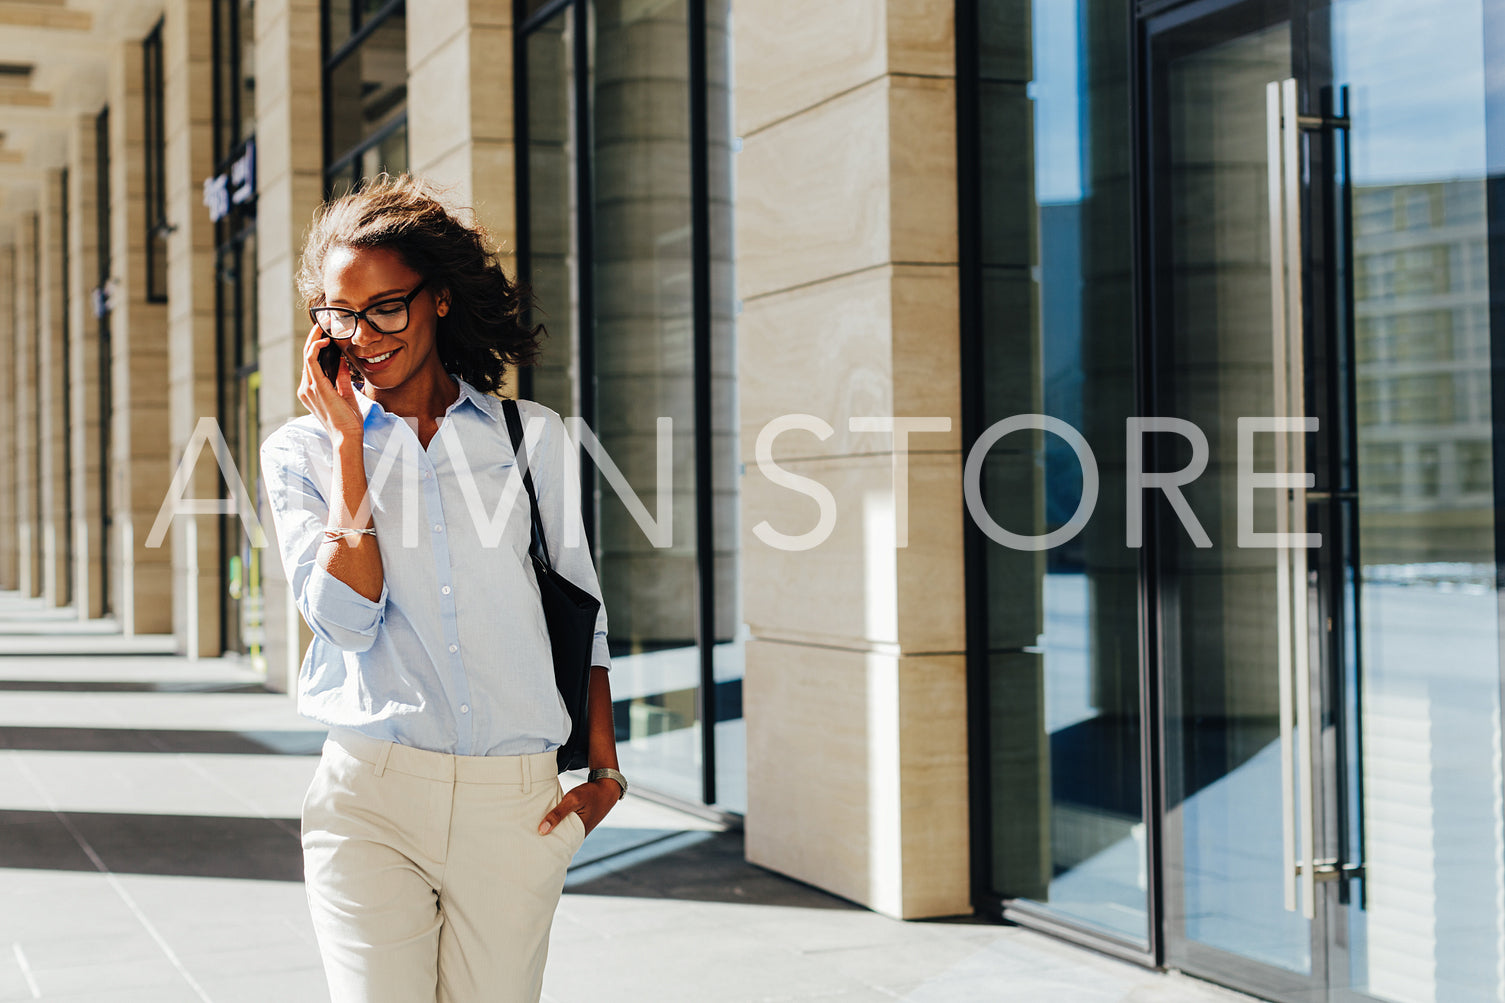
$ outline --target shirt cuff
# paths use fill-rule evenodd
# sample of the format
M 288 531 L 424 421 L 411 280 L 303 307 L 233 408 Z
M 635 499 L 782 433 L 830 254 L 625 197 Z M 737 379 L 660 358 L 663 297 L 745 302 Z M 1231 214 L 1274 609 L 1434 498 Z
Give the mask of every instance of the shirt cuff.
M 320 564 L 315 562 L 305 590 L 309 616 L 332 633 L 337 631 L 367 637 L 374 636 L 381 621 L 388 595 L 388 587 L 384 578 L 381 596 L 375 602 L 358 593 L 346 583 L 331 574 Z
M 604 634 L 596 634 L 594 641 L 591 665 L 600 666 L 610 669 L 610 663 L 609 646 L 607 638 Z

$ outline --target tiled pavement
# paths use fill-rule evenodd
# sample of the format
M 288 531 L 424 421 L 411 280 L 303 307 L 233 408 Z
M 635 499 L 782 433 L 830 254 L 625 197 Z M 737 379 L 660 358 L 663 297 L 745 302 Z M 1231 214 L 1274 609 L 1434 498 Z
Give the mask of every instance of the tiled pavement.
M 79 625 L 70 614 L 0 592 L 0 1000 L 299 1003 L 326 999 L 301 884 L 297 815 L 323 733 L 296 715 L 288 697 L 263 691 L 254 675 L 230 660 L 187 660 L 169 655 L 170 639 L 112 637 L 106 624 Z M 1236 1001 L 1244 998 L 1181 976 L 1152 973 L 1023 930 L 979 921 L 898 923 L 743 862 L 741 834 L 630 796 L 588 840 L 577 858 L 555 924 L 545 999 L 620 1003 L 795 1000 L 1028 1001 Z

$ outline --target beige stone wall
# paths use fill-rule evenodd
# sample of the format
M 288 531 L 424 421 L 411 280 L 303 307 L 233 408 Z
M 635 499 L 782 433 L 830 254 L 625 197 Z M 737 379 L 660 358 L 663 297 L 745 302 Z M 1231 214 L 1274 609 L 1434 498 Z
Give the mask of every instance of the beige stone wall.
M 0 416 L 0 590 L 16 590 L 19 586 L 19 576 L 16 515 L 18 468 L 15 429 L 11 414 Z M 15 246 L 7 240 L 0 240 L 0 358 L 14 361 L 17 357 L 15 314 Z M 0 400 L 13 401 L 19 376 L 13 363 L 0 368 Z
M 165 304 L 150 302 L 147 291 L 141 46 L 138 41 L 122 43 L 115 54 L 110 80 L 112 278 L 115 286 L 115 306 L 111 315 L 113 408 L 110 457 L 112 524 L 110 584 L 113 610 L 127 632 L 164 633 L 172 631 L 172 537 L 159 548 L 148 548 L 145 541 L 170 483 L 167 384 L 168 362 Z
M 38 237 L 37 391 L 39 403 L 37 436 L 40 515 L 38 520 L 43 574 L 43 598 L 52 606 L 66 606 L 71 598 L 67 542 L 71 529 L 65 398 L 67 392 L 64 343 L 66 337 L 64 199 L 65 176 L 61 168 L 47 170 L 41 188 Z
M 319 5 L 316 0 L 258 0 L 255 11 L 256 53 L 256 121 L 258 174 L 257 241 L 260 395 L 260 441 L 288 419 L 306 413 L 296 394 L 302 367 L 301 352 L 311 324 L 294 286 L 300 246 L 323 192 L 320 86 Z M 262 560 L 268 686 L 293 691 L 302 654 L 313 637 L 294 606 L 276 548 L 275 531 L 259 486 L 247 485 L 258 496 L 263 526 L 270 544 Z
M 177 468 L 200 418 L 220 419 L 217 402 L 215 229 L 202 202 L 202 182 L 217 171 L 213 150 L 212 27 L 210 6 L 188 0 L 176 0 L 168 5 L 164 31 L 163 61 L 166 101 L 166 213 L 173 230 L 167 244 L 168 292 L 168 385 L 172 467 Z M 178 516 L 173 523 L 173 623 L 180 650 L 201 656 L 220 655 L 221 572 L 218 516 Z M 194 464 L 186 498 L 221 499 L 223 491 L 212 451 L 204 449 Z
M 13 423 L 15 439 L 14 493 L 18 544 L 18 588 L 22 595 L 35 597 L 42 595 L 43 579 L 38 518 L 38 451 L 37 394 L 35 378 L 37 356 L 36 313 L 36 249 L 37 215 L 33 212 L 18 214 L 15 225 L 14 308 L 15 373 Z
M 91 292 L 98 284 L 98 222 L 96 124 L 94 115 L 80 115 L 71 131 L 68 197 L 69 297 L 67 321 L 69 368 L 66 374 L 70 421 L 68 426 L 73 553 L 73 601 L 81 619 L 102 616 L 104 604 L 102 493 L 103 462 L 101 436 L 100 323 L 92 307 Z
M 737 283 L 743 306 L 738 335 L 742 431 L 745 618 L 750 629 L 744 699 L 748 737 L 748 858 L 895 916 L 914 917 L 970 912 L 959 381 L 952 4 L 935 0 L 842 0 L 813 6 L 789 0 L 741 0 L 733 5 L 737 131 L 745 144 L 737 161 Z M 755 464 L 758 435 L 768 422 L 785 413 L 815 414 L 835 430 L 825 442 L 800 431 L 779 437 L 772 453 L 783 469 L 822 482 L 834 495 L 838 519 L 830 538 L 811 551 L 785 552 L 763 543 L 751 529 L 765 519 L 782 533 L 801 534 L 816 524 L 816 503 L 768 480 Z M 908 456 L 908 546 L 898 549 L 892 435 L 847 430 L 853 416 L 947 416 L 951 431 L 915 435 Z

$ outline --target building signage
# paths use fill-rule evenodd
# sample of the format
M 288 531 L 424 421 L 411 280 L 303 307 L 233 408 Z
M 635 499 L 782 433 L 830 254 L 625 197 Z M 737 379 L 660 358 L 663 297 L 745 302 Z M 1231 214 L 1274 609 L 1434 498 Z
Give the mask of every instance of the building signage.
M 241 153 L 231 164 L 229 170 L 207 179 L 203 183 L 203 203 L 209 210 L 211 221 L 218 222 L 228 214 L 232 206 L 242 205 L 252 199 L 256 192 L 255 153 L 255 142 L 253 138 L 247 140 Z

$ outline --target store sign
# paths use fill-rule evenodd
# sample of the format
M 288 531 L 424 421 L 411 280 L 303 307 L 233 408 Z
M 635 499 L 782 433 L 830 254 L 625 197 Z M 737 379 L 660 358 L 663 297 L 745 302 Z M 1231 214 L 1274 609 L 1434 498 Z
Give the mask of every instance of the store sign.
M 218 222 L 230 212 L 231 208 L 250 201 L 256 194 L 255 155 L 255 139 L 248 139 L 241 154 L 230 166 L 229 170 L 203 181 L 203 204 L 209 209 L 211 221 Z

